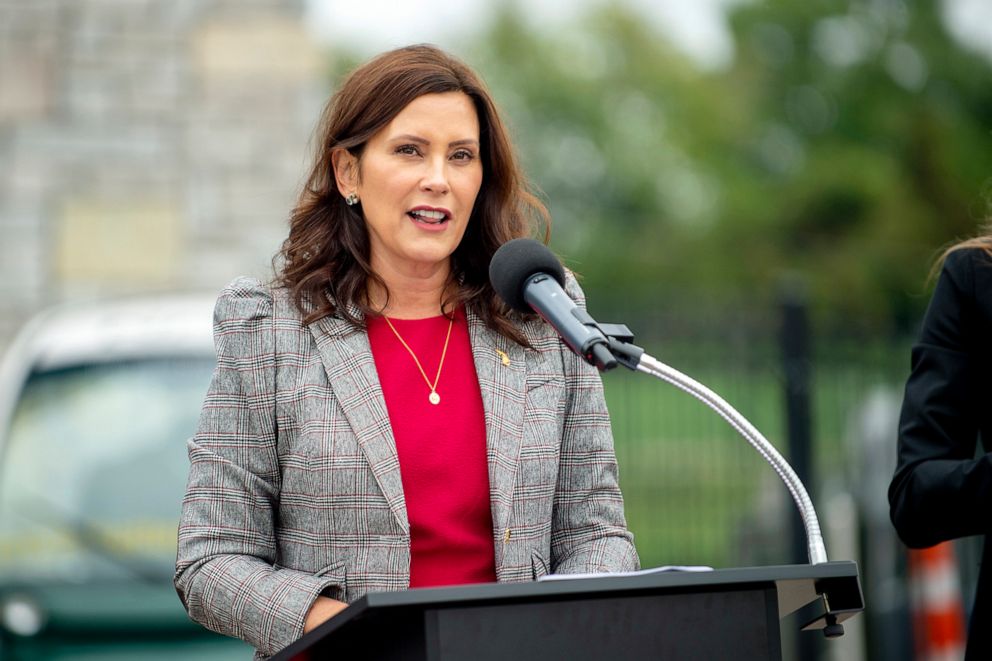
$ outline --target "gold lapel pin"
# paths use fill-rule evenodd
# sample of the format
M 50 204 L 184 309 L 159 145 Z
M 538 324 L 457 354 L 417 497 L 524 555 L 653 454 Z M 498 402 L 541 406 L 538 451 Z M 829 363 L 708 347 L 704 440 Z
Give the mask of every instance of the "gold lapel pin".
M 510 358 L 506 353 L 501 350 L 497 348 L 496 351 L 499 356 L 500 356 L 502 364 L 505 366 L 510 366 Z

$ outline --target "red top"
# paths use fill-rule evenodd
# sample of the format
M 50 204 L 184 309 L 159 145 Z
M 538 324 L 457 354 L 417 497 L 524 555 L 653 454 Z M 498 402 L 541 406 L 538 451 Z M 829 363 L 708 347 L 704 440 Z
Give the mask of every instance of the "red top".
M 458 309 L 436 391 L 440 398 L 439 405 L 429 403 L 430 389 L 410 355 L 382 317 L 368 317 L 367 324 L 370 343 L 396 443 L 411 534 L 410 587 L 422 587 L 495 581 L 493 526 L 491 516 L 484 411 L 464 313 Z M 389 319 L 399 334 L 416 355 L 431 382 L 435 379 L 449 324 L 447 316 L 413 320 Z

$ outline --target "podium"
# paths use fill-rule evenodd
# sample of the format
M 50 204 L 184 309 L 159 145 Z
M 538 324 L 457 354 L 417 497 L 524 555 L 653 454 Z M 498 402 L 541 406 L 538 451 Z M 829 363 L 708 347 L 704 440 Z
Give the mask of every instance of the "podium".
M 316 661 L 346 658 L 431 661 L 514 661 L 646 659 L 781 659 L 780 620 L 788 617 L 803 629 L 837 633 L 836 625 L 864 609 L 856 562 L 842 561 L 816 564 L 737 568 L 698 572 L 673 571 L 603 576 L 526 583 L 474 585 L 367 594 L 345 610 L 271 658 L 275 661 Z

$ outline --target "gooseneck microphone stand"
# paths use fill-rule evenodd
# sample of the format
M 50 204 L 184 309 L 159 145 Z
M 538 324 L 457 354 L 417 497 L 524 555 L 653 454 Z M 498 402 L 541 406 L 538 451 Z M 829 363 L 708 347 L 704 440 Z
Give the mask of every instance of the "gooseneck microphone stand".
M 618 324 L 599 324 L 580 308 L 573 313 L 585 325 L 594 327 L 602 333 L 606 341 L 595 345 L 587 359 L 604 372 L 620 364 L 632 370 L 649 374 L 674 386 L 700 400 L 724 419 L 769 463 L 785 484 L 799 510 L 805 528 L 810 564 L 827 563 L 827 556 L 816 512 L 806 489 L 793 469 L 770 442 L 742 415 L 715 392 L 688 376 L 648 355 L 643 349 L 632 344 L 633 335 L 626 326 Z
M 632 343 L 633 335 L 626 326 L 618 324 L 602 324 L 597 322 L 580 307 L 572 312 L 585 325 L 593 327 L 602 333 L 604 339 L 589 348 L 586 359 L 602 371 L 610 370 L 620 364 L 632 370 L 645 373 L 665 381 L 701 401 L 728 422 L 772 467 L 782 480 L 799 509 L 806 535 L 809 561 L 814 565 L 828 562 L 817 514 L 805 486 L 788 463 L 776 449 L 747 419 L 716 393 L 690 377 L 650 356 L 641 348 Z M 825 609 L 823 635 L 829 639 L 844 635 L 843 625 L 839 623 L 824 594 L 821 598 Z

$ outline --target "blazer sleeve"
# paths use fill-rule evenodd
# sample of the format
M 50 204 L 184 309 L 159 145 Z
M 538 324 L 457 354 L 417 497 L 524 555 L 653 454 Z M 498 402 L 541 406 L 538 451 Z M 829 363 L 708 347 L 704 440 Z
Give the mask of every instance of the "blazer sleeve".
M 551 572 L 561 574 L 636 570 L 640 566 L 632 534 L 627 530 L 609 417 L 600 376 L 596 369 L 562 345 L 562 354 L 567 392 L 563 421 L 559 470 L 552 511 Z M 570 272 L 566 284 L 566 291 L 580 306 L 585 307 L 584 295 Z
M 907 382 L 899 426 L 897 467 L 888 492 L 891 519 L 901 539 L 910 547 L 920 548 L 958 537 L 988 533 L 992 525 L 992 461 L 988 454 L 974 458 L 980 431 L 988 427 L 988 410 L 991 405 L 987 350 L 990 308 L 987 289 L 992 265 L 982 251 L 965 249 L 952 253 L 946 261 L 927 312 L 919 340 L 912 350 L 912 372 Z
M 203 406 L 197 433 L 188 443 L 190 469 L 179 529 L 175 587 L 191 618 L 212 630 L 247 641 L 265 655 L 270 655 L 302 636 L 305 616 L 317 595 L 334 584 L 334 579 L 277 567 L 276 523 L 280 490 L 280 473 L 277 431 L 275 421 L 275 355 L 271 294 L 256 281 L 241 277 L 226 288 L 217 301 L 213 320 L 217 365 Z

